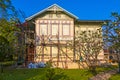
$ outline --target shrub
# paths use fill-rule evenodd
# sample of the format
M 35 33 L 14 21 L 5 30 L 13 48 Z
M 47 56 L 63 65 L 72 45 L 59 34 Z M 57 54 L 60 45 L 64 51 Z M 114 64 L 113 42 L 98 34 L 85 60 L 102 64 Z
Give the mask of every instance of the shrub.
M 52 64 L 52 63 L 53 62 L 50 61 L 46 62 L 46 68 L 50 68 L 53 67 Z

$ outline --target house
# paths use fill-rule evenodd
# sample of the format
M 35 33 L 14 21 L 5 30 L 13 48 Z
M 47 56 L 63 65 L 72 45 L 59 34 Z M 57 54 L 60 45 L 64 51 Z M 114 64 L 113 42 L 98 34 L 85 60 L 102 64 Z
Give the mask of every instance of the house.
M 101 27 L 101 24 L 105 21 L 99 20 L 79 20 L 78 17 L 66 10 L 56 4 L 54 4 L 45 9 L 27 18 L 26 19 L 27 23 L 28 21 L 28 26 L 26 30 L 26 39 L 25 41 L 27 45 L 28 46 L 27 51 L 26 59 L 28 63 L 31 62 L 45 62 L 50 61 L 52 62 L 54 67 L 69 68 L 78 68 L 78 67 L 77 63 L 74 62 L 79 59 L 77 57 L 77 56 L 75 52 L 75 49 L 71 50 L 68 47 L 70 46 L 66 44 L 68 43 L 66 42 L 72 41 L 74 42 L 76 32 L 82 30 L 82 31 L 91 30 L 95 30 Z M 104 55 L 101 51 L 100 57 L 98 58 L 103 59 Z

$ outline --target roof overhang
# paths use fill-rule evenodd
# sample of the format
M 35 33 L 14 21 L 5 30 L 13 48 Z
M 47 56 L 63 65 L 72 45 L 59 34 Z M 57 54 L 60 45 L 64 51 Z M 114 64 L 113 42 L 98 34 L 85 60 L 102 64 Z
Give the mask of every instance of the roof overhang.
M 28 21 L 33 19 L 43 13 L 47 11 L 48 11 L 48 9 L 55 6 L 61 9 L 63 12 L 72 17 L 75 19 L 78 19 L 78 17 L 68 11 L 56 4 L 54 4 L 52 5 L 47 8 L 46 8 L 39 12 L 25 19 Z
M 95 23 L 102 23 L 106 21 L 104 20 L 77 20 L 77 22 L 82 22 Z

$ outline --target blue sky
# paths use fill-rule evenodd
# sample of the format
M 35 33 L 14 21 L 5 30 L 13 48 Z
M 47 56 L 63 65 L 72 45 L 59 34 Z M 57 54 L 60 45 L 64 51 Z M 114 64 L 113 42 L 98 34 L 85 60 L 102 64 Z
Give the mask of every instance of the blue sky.
M 16 9 L 19 9 L 25 12 L 27 18 L 28 17 L 32 15 L 53 4 L 57 4 L 63 8 L 67 10 L 75 15 L 79 17 L 80 20 L 102 20 L 109 19 L 111 14 L 111 12 L 116 12 L 120 13 L 120 0 L 11 0 L 13 5 L 14 5 Z

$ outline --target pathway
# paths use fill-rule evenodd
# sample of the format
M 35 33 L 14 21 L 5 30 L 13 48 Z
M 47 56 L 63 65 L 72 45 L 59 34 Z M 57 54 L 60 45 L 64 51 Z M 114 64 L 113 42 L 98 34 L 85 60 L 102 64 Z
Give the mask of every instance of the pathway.
M 111 76 L 112 75 L 117 73 L 118 71 L 118 69 L 113 69 L 115 70 L 105 71 L 107 72 L 102 72 L 99 74 L 98 74 L 95 76 L 89 79 L 90 80 L 108 80 Z

